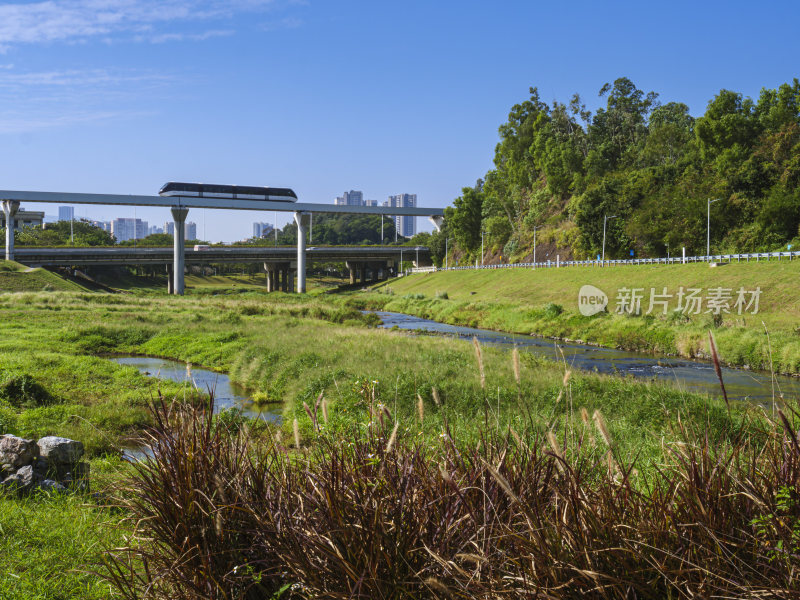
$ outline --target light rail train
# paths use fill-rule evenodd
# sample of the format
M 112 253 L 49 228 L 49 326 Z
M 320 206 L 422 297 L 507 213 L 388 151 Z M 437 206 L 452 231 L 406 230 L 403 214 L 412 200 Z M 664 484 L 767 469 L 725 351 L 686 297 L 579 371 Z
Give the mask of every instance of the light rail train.
M 159 196 L 174 196 L 191 197 L 260 200 L 276 202 L 297 202 L 297 196 L 293 190 L 286 188 L 210 184 L 197 183 L 167 182 L 159 191 Z

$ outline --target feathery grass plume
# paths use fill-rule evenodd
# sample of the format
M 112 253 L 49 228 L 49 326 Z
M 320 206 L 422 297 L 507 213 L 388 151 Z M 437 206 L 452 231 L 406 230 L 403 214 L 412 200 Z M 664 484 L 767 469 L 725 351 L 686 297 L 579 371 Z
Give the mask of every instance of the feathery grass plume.
M 475 350 L 476 358 L 478 363 L 480 379 L 481 386 L 485 391 L 485 375 L 482 352 L 478 339 L 475 335 L 473 338 L 473 345 Z
M 417 411 L 419 419 L 421 424 L 424 422 L 424 405 L 423 400 L 420 394 L 417 394 Z
M 447 483 L 452 483 L 452 477 L 443 464 L 439 464 L 439 470 L 442 477 Z
M 512 352 L 512 360 L 514 376 L 516 382 L 519 386 L 521 382 L 520 360 L 519 349 L 515 346 Z
M 382 405 L 382 410 L 386 417 L 390 420 L 392 419 L 392 414 L 390 410 L 387 405 Z
M 571 376 L 571 370 L 567 369 L 565 372 L 562 382 L 562 385 L 566 387 L 568 383 Z
M 436 387 L 432 388 L 432 396 L 434 403 L 437 407 L 441 406 L 441 403 L 438 390 Z
M 498 470 L 481 457 L 481 460 L 490 474 L 497 482 L 508 496 L 514 503 L 520 503 L 519 497 L 515 493 L 506 479 L 500 474 Z
M 396 441 L 397 433 L 399 426 L 399 421 L 396 421 L 385 450 L 386 453 L 390 453 L 394 447 Z
M 328 424 L 328 402 L 327 398 L 323 398 L 321 406 L 323 418 L 325 424 Z
M 581 419 L 584 425 L 585 430 L 592 445 L 595 445 L 596 441 L 591 428 L 591 422 L 589 417 L 588 410 L 584 407 L 580 407 L 580 413 Z
M 296 448 L 300 448 L 300 443 L 301 441 L 299 429 L 299 424 L 297 419 L 295 418 L 293 422 L 293 427 L 294 439 Z
M 430 577 L 424 580 L 424 585 L 436 592 L 443 594 L 448 597 L 452 597 L 450 589 L 440 581 L 434 577 Z
M 607 425 L 603 416 L 599 409 L 596 409 L 593 414 L 593 419 L 598 430 L 601 436 L 609 448 L 613 448 L 613 441 L 610 435 Z
M 555 462 L 559 472 L 564 473 L 564 456 L 558 443 L 557 439 L 555 435 L 552 431 L 548 431 L 546 435 L 548 442 L 553 453 L 556 455 L 557 459 Z
M 718 378 L 726 405 L 730 414 L 730 406 L 725 387 L 723 382 L 719 358 L 718 357 L 717 349 L 713 332 L 709 329 L 709 344 L 715 371 Z
M 215 517 L 215 530 L 218 537 L 222 537 L 223 527 L 223 522 L 221 510 L 217 510 Z
M 479 566 L 487 563 L 488 561 L 485 557 L 472 553 L 459 553 L 455 555 L 455 558 L 462 561 L 462 562 L 474 564 L 475 566 Z
M 549 444 L 553 453 L 563 460 L 564 457 L 561 449 L 559 445 L 556 437 L 552 430 L 547 432 L 546 436 Z
M 303 406 L 313 425 L 316 430 L 316 420 L 310 408 L 307 403 L 303 400 Z

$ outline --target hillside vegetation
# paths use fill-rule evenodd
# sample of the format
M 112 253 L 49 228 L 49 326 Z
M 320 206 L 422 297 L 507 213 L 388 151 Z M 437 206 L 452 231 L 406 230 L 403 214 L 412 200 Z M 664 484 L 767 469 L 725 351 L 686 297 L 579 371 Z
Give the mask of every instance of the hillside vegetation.
M 763 89 L 756 101 L 730 90 L 722 90 L 709 101 L 704 115 L 694 118 L 687 105 L 679 102 L 660 103 L 656 92 L 645 93 L 624 77 L 599 90 L 607 105 L 592 113 L 576 93 L 568 102 L 543 103 L 537 88 L 530 88 L 530 98 L 512 107 L 507 122 L 500 126 L 493 167 L 474 187 L 467 187 L 446 212 L 445 230 L 430 241 L 438 258 L 443 255 L 445 237 L 451 237 L 452 260 L 471 263 L 480 255 L 482 234 L 487 259 L 508 262 L 531 258 L 535 228 L 539 250 L 537 258 L 588 258 L 602 253 L 604 216 L 609 216 L 605 257 L 652 256 L 679 253 L 682 246 L 691 254 L 705 254 L 708 199 L 719 199 L 711 207 L 711 252 L 760 251 L 783 248 L 798 236 L 800 221 L 800 82 L 796 79 L 775 89 Z

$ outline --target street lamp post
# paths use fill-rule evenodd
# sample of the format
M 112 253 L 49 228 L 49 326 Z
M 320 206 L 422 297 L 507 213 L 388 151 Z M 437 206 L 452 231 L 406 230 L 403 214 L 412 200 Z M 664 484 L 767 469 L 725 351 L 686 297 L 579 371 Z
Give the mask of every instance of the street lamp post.
M 446 238 L 446 244 L 445 263 L 445 269 L 449 268 L 448 267 L 448 248 L 449 238 Z
M 604 218 L 603 232 L 602 253 L 602 263 L 604 266 L 605 248 L 606 232 L 606 228 L 607 220 L 613 219 L 618 217 L 616 215 L 610 216 L 605 215 Z
M 707 248 L 706 257 L 710 256 L 710 208 L 711 204 L 719 200 L 720 199 L 708 199 L 707 202 Z
M 534 236 L 533 243 L 533 259 L 534 269 L 536 266 L 536 230 L 540 227 L 538 226 L 534 226 L 534 230 L 533 232 Z
M 482 230 L 481 233 L 481 266 L 485 265 L 484 264 L 484 230 Z

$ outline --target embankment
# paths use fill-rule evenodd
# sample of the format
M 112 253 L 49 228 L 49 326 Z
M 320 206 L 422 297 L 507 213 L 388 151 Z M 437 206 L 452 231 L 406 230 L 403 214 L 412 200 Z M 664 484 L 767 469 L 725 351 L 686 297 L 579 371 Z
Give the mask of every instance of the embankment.
M 713 330 L 724 361 L 730 365 L 800 375 L 800 305 L 797 282 L 800 275 L 800 261 L 732 263 L 711 269 L 708 264 L 623 266 L 602 268 L 510 269 L 455 271 L 413 275 L 375 286 L 370 294 L 351 295 L 347 301 L 352 305 L 407 313 L 443 322 L 504 331 L 583 341 L 610 347 L 691 357 L 707 356 L 708 330 Z M 594 285 L 609 297 L 608 311 L 587 317 L 579 313 L 578 294 L 583 285 Z M 630 299 L 632 289 L 641 296 L 639 314 L 617 313 L 621 295 Z M 680 301 L 686 309 L 691 290 L 700 290 L 694 295 L 701 302 L 688 310 L 677 310 Z M 712 299 L 716 295 L 722 298 L 722 305 L 717 316 Z M 654 304 L 651 311 L 650 300 L 653 295 L 667 304 Z M 742 306 L 736 305 L 740 290 L 744 291 Z M 753 293 L 758 295 L 757 312 Z

